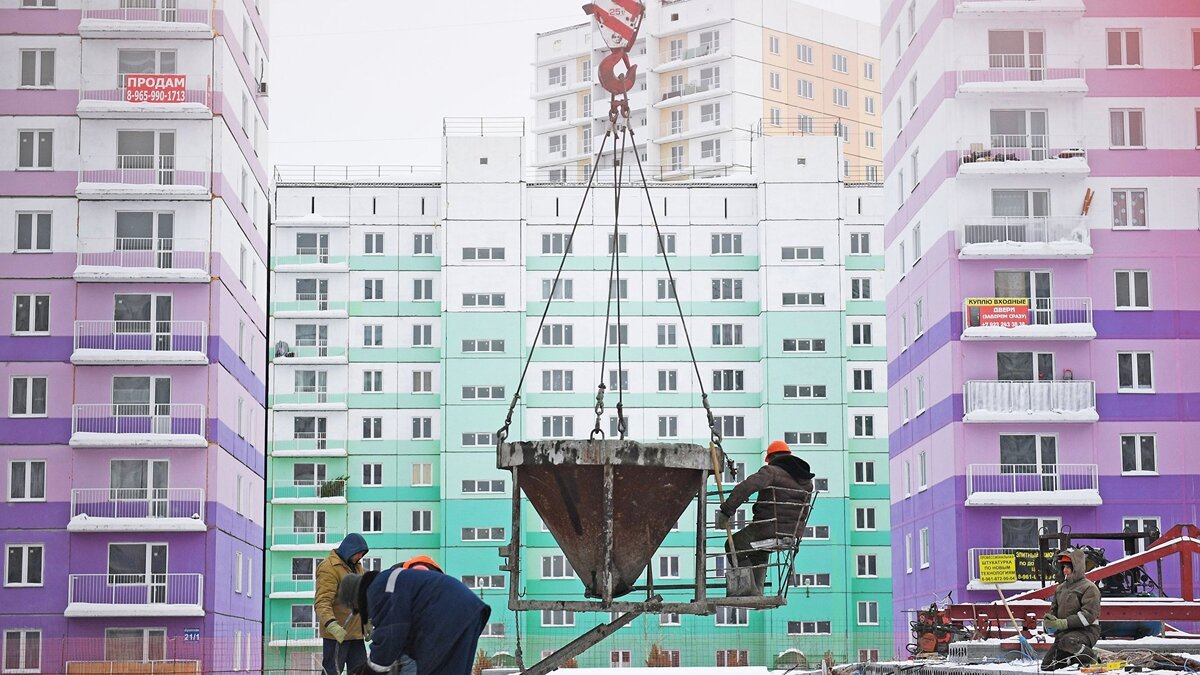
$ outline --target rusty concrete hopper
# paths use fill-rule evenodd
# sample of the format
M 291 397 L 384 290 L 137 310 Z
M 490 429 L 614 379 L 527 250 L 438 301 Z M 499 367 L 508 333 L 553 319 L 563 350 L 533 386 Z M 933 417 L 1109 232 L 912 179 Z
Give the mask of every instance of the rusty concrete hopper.
M 586 587 L 586 596 L 608 600 L 629 593 L 661 543 L 689 504 L 704 488 L 712 465 L 708 449 L 692 444 L 666 443 L 645 444 L 629 440 L 546 440 L 502 443 L 498 450 L 497 467 L 512 470 L 515 482 L 543 520 Z

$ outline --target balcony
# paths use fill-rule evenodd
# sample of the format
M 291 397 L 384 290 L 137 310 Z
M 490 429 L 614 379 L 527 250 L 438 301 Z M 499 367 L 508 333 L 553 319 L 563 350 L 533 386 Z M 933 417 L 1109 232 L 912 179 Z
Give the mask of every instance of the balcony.
M 201 238 L 143 238 L 117 237 L 113 238 L 80 238 L 74 279 L 83 282 L 183 282 L 208 283 L 211 279 L 209 272 L 209 241 Z
M 323 528 L 303 527 L 301 528 L 284 527 L 272 529 L 271 550 L 302 551 L 316 551 L 327 552 L 337 547 L 345 536 L 345 531 Z
M 336 392 L 330 393 L 326 387 L 308 386 L 310 387 L 298 387 L 295 392 L 275 394 L 272 397 L 272 406 L 278 410 L 347 410 L 347 394 L 343 392 Z
M 297 481 L 278 481 L 274 483 L 271 490 L 270 501 L 275 504 L 346 504 L 346 481 L 341 479 L 298 482 Z
M 68 604 L 64 615 L 69 618 L 112 617 L 144 618 L 149 617 L 204 617 L 203 600 L 203 574 L 186 574 L 148 573 L 143 574 L 71 574 L 68 581 Z
M 272 575 L 269 593 L 270 599 L 310 599 L 314 597 L 315 591 L 315 579 L 311 577 L 300 577 L 290 574 Z
M 1040 554 L 1038 548 L 969 548 L 968 553 L 968 590 L 986 590 L 994 592 L 996 585 L 992 584 L 983 585 L 979 580 L 978 560 L 981 555 L 1013 555 L 1016 563 L 1016 574 L 1017 582 L 999 585 L 1001 589 L 1014 590 L 1026 590 L 1042 587 L 1037 561 Z
M 121 37 L 150 38 L 186 38 L 207 39 L 212 37 L 213 5 L 209 0 L 141 0 L 133 4 L 125 0 L 84 0 L 79 32 L 82 37 L 116 38 Z
M 72 532 L 201 532 L 206 531 L 204 490 L 196 488 L 97 488 L 93 489 L 72 489 L 71 494 L 71 518 L 66 529 Z
M 1091 299 L 1082 297 L 1043 297 L 1030 299 L 1020 298 L 969 298 L 964 301 L 962 340 L 1090 340 L 1096 337 L 1093 320 Z M 1010 304 L 995 304 L 998 299 Z
M 660 101 L 653 104 L 654 108 L 661 108 L 684 104 L 716 96 L 726 94 L 726 90 L 720 88 L 720 82 L 705 80 L 687 82 L 680 87 L 664 92 Z
M 1050 422 L 1073 422 L 1088 423 L 1098 421 L 1095 398 L 1095 382 L 1083 380 L 1053 380 L 1049 381 L 969 381 L 965 383 L 963 421 L 967 423 Z
M 992 16 L 1001 17 L 1014 13 L 1027 14 L 1032 16 L 1041 15 L 1051 16 L 1082 15 L 1084 11 L 1084 0 L 955 0 L 955 16 L 973 16 L 983 18 Z
M 187 155 L 82 155 L 76 193 L 77 197 L 91 199 L 173 199 L 206 200 L 211 198 L 211 165 L 208 157 Z
M 291 439 L 272 439 L 271 444 L 271 456 L 276 457 L 343 457 L 347 456 L 346 444 L 345 440 L 328 439 L 324 434 L 316 434 L 300 435 L 304 432 L 297 432 L 297 436 Z
M 137 81 L 133 87 L 120 86 L 114 87 L 98 86 L 97 77 L 86 78 L 80 90 L 76 113 L 80 118 L 97 119 L 129 119 L 141 116 L 154 119 L 212 119 L 212 92 L 208 77 L 190 77 L 184 74 L 148 74 L 152 88 L 139 86 Z M 110 82 L 120 77 L 111 73 L 104 81 Z M 147 84 L 144 79 L 140 84 Z
M 330 300 L 329 294 L 303 293 L 296 293 L 294 299 L 276 301 L 273 305 L 273 313 L 278 318 L 348 318 L 348 302 L 344 300 Z
M 85 365 L 159 364 L 178 365 L 204 365 L 208 364 L 207 349 L 207 324 L 203 321 L 124 321 L 91 320 L 74 322 L 74 347 L 71 360 L 74 364 Z
M 1091 256 L 1093 252 L 1090 241 L 1090 231 L 1084 216 L 981 216 L 964 218 L 959 229 L 959 259 L 1031 259 L 1054 258 L 1083 258 Z
M 1056 174 L 1060 175 L 1087 176 L 1090 172 L 1083 139 L 1079 137 L 1063 137 L 1033 134 L 993 134 L 978 141 L 960 138 L 958 145 L 960 161 L 958 173 L 965 176 L 1024 175 Z
M 293 255 L 286 255 L 276 256 L 273 261 L 274 271 L 281 272 L 344 272 L 348 270 L 348 255 L 330 255 L 328 249 L 298 247 Z
M 658 73 L 720 60 L 729 56 L 729 52 L 711 44 L 707 44 L 685 49 L 669 49 L 661 51 L 659 63 L 652 68 L 652 72 Z
M 983 54 L 960 57 L 956 64 L 958 94 L 993 94 L 1042 93 L 1084 95 L 1088 92 L 1081 55 L 1029 54 Z
M 297 625 L 286 622 L 282 623 L 272 623 L 268 640 L 268 647 L 322 647 L 322 642 L 318 626 L 314 624 L 310 625 Z
M 972 464 L 967 467 L 967 493 L 966 506 L 1096 506 L 1102 504 L 1098 481 L 1098 466 L 1094 464 Z
M 347 363 L 347 348 L 343 346 L 331 346 L 327 344 L 313 345 L 292 345 L 283 343 L 276 345 L 274 361 L 281 364 L 296 365 L 323 364 L 342 364 Z
M 203 405 L 182 403 L 170 404 L 111 404 L 100 403 L 96 404 L 73 404 L 72 409 L 72 433 L 69 444 L 73 447 L 148 447 L 207 448 L 205 409 Z

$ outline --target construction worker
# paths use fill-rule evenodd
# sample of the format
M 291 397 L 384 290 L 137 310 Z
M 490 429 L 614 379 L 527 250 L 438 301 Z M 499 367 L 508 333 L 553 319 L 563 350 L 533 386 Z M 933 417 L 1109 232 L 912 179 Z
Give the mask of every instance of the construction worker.
M 350 533 L 342 541 L 317 568 L 314 607 L 323 643 L 322 666 L 323 675 L 341 675 L 343 668 L 348 666 L 350 672 L 367 661 L 362 623 L 347 608 L 336 606 L 335 599 L 340 581 L 348 574 L 362 574 L 363 570 L 360 561 L 369 550 L 364 538 L 359 533 Z
M 1053 670 L 1075 664 L 1084 665 L 1094 664 L 1097 660 L 1092 648 L 1099 639 L 1101 631 L 1099 624 L 1101 605 L 1101 594 L 1095 583 L 1086 578 L 1086 556 L 1082 550 L 1072 548 L 1060 552 L 1056 559 L 1058 585 L 1055 590 L 1049 613 L 1043 618 L 1043 625 L 1047 632 L 1054 631 L 1054 644 L 1044 657 L 1042 664 L 1042 670 Z
M 433 569 L 426 569 L 429 563 L 418 561 L 409 567 L 399 564 L 382 573 L 371 571 L 362 575 L 348 574 L 340 581 L 336 601 L 374 626 L 370 656 L 359 673 L 386 673 L 401 665 L 402 656 L 416 661 L 416 672 L 420 675 L 470 675 L 479 638 L 490 616 L 491 608 L 458 580 Z
M 419 555 L 410 558 L 399 565 L 402 569 L 417 569 L 445 573 L 430 556 Z M 398 675 L 418 675 L 418 668 L 415 660 L 407 655 L 401 655 L 398 664 Z
M 752 522 L 732 536 L 732 552 L 728 541 L 725 547 L 731 555 L 735 553 L 738 567 L 752 566 L 757 590 L 760 595 L 765 581 L 770 552 L 752 549 L 752 542 L 771 538 L 797 536 L 800 520 L 807 517 L 806 509 L 814 489 L 813 474 L 808 463 L 792 455 L 790 447 L 784 441 L 776 440 L 768 445 L 764 466 L 738 484 L 721 505 L 717 517 L 717 528 L 726 529 L 733 514 L 755 493 L 759 495 L 754 505 Z

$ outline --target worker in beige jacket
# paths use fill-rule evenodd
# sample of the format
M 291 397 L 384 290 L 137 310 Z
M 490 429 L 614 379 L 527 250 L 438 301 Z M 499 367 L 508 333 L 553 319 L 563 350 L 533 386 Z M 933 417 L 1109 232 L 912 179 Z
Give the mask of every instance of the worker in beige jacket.
M 364 538 L 359 533 L 350 533 L 344 539 L 317 568 L 314 607 L 323 643 L 322 675 L 340 675 L 347 666 L 350 672 L 366 663 L 367 658 L 361 617 L 352 614 L 349 608 L 340 606 L 335 601 L 338 585 L 347 574 L 363 574 L 363 569 L 360 561 L 369 550 Z

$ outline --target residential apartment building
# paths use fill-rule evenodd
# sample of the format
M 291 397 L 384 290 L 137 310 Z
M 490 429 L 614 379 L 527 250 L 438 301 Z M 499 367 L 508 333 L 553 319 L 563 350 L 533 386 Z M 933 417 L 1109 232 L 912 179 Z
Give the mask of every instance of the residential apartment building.
M 320 648 L 312 609 L 314 565 L 350 531 L 362 532 L 371 546 L 366 565 L 383 568 L 416 554 L 430 554 L 494 607 L 480 647 L 501 662 L 511 659 L 519 633 L 527 662 L 565 643 L 609 614 L 529 613 L 519 617 L 507 609 L 509 582 L 496 549 L 510 540 L 511 476 L 496 467 L 495 443 L 565 250 L 570 250 L 513 419 L 512 438 L 586 438 L 592 426 L 596 384 L 609 387 L 602 431 L 616 436 L 615 404 L 622 389 L 631 439 L 706 443 L 709 437 L 683 331 L 642 194 L 626 185 L 619 237 L 612 238 L 611 186 L 596 186 L 573 241 L 568 237 L 585 188 L 578 180 L 546 182 L 525 165 L 523 127 L 519 119 L 506 133 L 447 137 L 440 176 L 390 176 L 381 169 L 282 168 L 277 172 L 273 232 L 271 320 L 275 339 L 270 398 L 268 644 L 271 663 L 309 664 Z M 835 137 L 770 137 L 757 147 L 756 171 L 736 180 L 655 182 L 650 189 L 697 359 L 739 478 L 760 467 L 767 442 L 783 438 L 814 467 L 822 491 L 799 555 L 787 606 L 770 612 L 730 611 L 714 616 L 647 616 L 579 659 L 580 665 L 643 664 L 653 643 L 682 665 L 773 663 L 804 653 L 871 657 L 891 650 L 884 376 L 881 197 L 878 187 L 849 186 L 839 178 L 841 144 Z M 527 598 L 582 598 L 582 587 L 549 532 L 525 506 L 522 590 Z M 694 578 L 695 507 L 691 507 L 651 562 L 657 584 L 689 584 Z M 620 249 L 622 278 L 609 285 L 610 246 Z M 622 319 L 604 320 L 609 294 L 622 299 Z M 599 359 L 607 341 L 608 363 L 602 374 Z M 669 598 L 691 598 L 685 591 L 665 590 Z
M 221 672 L 257 668 L 260 656 L 265 390 L 266 193 L 266 31 L 262 3 L 201 0 L 4 0 L 0 5 L 0 148 L 0 298 L 6 307 L 0 344 L 5 400 L 0 419 L 0 451 L 6 478 L 0 513 L 0 536 L 5 550 L 3 652 L 4 672 L 130 672 L 122 662 L 180 661 L 177 672 Z
M 1088 0 L 920 0 L 888 3 L 883 24 L 886 153 L 888 370 L 896 627 L 907 626 L 904 614 L 952 591 L 955 601 L 994 599 L 995 589 L 979 587 L 976 560 L 980 553 L 1014 552 L 1022 556 L 1016 589 L 1035 584 L 1039 533 L 1148 531 L 1196 521 L 1198 469 L 1184 458 L 1197 426 L 1185 402 L 1194 396 L 1194 335 L 1186 323 L 1197 307 L 1193 292 L 1200 246 L 1197 185 L 1200 115 L 1200 10 L 1168 2 L 1116 3 Z M 1106 544 L 1109 559 L 1126 554 L 1119 543 Z
M 764 135 L 837 134 L 843 138 L 843 174 L 876 182 L 882 180 L 882 125 L 881 76 L 878 72 L 878 27 L 815 8 L 799 0 L 770 0 L 750 3 L 727 0 L 649 0 L 631 59 L 637 67 L 636 84 L 629 94 L 631 122 L 642 160 L 654 175 L 682 177 L 718 174 L 729 168 L 752 165 L 755 144 Z M 603 31 L 592 20 L 536 36 L 533 129 L 536 149 L 532 164 L 539 169 L 539 176 L 553 181 L 585 175 L 606 132 L 610 94 L 598 85 L 597 66 L 609 52 Z

